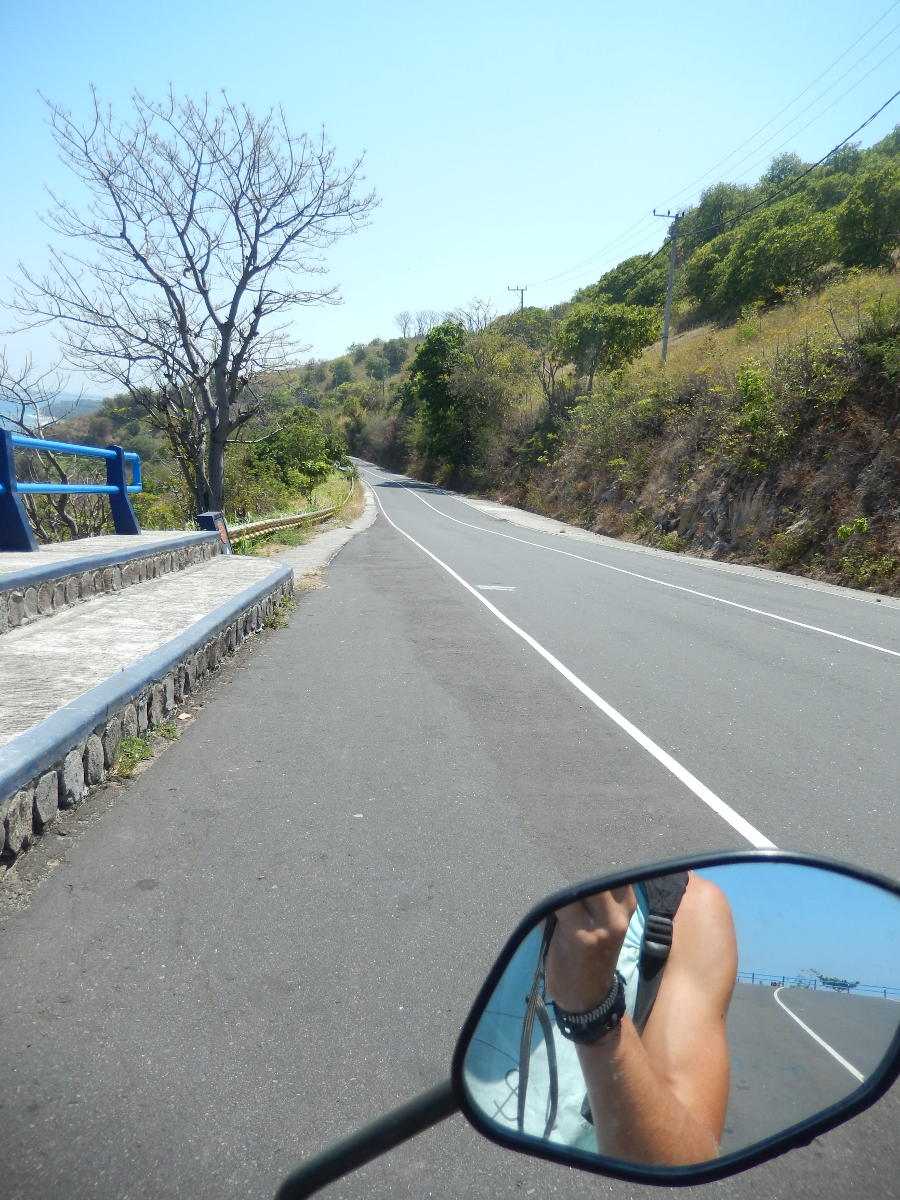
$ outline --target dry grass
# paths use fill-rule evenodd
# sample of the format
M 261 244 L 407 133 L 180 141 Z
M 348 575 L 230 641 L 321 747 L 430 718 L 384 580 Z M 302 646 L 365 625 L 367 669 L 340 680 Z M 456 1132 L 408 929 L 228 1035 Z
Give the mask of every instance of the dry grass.
M 750 359 L 768 362 L 780 351 L 811 336 L 821 345 L 836 344 L 858 336 L 866 310 L 881 298 L 892 298 L 900 295 L 900 272 L 856 272 L 810 296 L 800 297 L 766 311 L 747 311 L 736 324 L 722 328 L 709 324 L 696 327 L 670 337 L 667 364 L 660 360 L 660 342 L 648 348 L 626 373 L 626 379 L 653 384 L 665 376 L 675 387 L 687 375 L 703 372 L 716 382 L 719 376 L 733 380 L 740 365 Z
M 352 495 L 347 503 L 341 511 L 340 515 L 344 521 L 354 520 L 363 515 L 365 508 L 366 501 L 364 488 L 360 480 L 356 479 L 354 483 Z
M 294 586 L 294 592 L 303 592 L 325 588 L 326 584 L 323 570 L 319 569 L 307 574 L 296 580 Z
M 362 484 L 355 479 L 348 499 L 348 475 L 335 471 L 332 476 L 316 491 L 312 508 L 336 507 L 334 514 L 326 519 L 279 530 L 269 535 L 246 542 L 247 552 L 257 557 L 269 557 L 278 555 L 288 549 L 304 545 L 319 533 L 343 524 L 362 514 L 365 506 L 365 497 Z M 289 514 L 268 514 L 272 516 Z

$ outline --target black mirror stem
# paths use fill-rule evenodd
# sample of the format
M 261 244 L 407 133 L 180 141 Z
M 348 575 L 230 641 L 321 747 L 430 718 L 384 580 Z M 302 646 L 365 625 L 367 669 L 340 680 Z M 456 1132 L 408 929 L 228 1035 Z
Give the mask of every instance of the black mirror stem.
M 306 1161 L 285 1180 L 277 1193 L 276 1200 L 301 1200 L 330 1183 L 452 1115 L 460 1109 L 454 1093 L 451 1080 L 448 1079 Z

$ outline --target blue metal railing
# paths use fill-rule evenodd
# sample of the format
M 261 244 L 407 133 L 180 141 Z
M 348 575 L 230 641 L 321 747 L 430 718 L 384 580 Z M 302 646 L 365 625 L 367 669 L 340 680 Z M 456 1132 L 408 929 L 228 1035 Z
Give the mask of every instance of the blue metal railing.
M 116 534 L 140 534 L 140 528 L 129 497 L 142 489 L 140 459 L 137 453 L 124 451 L 120 446 L 111 446 L 106 449 L 17 435 L 7 430 L 0 430 L 0 551 L 33 551 L 39 548 L 20 496 L 27 494 L 103 494 L 109 496 Z M 13 449 L 31 449 L 104 459 L 106 467 L 106 483 L 67 484 L 17 481 Z M 127 481 L 127 465 L 131 467 L 132 482 Z

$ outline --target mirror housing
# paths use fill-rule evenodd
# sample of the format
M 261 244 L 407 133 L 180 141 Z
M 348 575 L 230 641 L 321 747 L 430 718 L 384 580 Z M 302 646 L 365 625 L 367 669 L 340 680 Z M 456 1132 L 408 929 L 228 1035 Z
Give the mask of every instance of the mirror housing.
M 530 963 L 537 965 L 539 953 L 545 957 L 561 912 L 615 892 L 618 896 L 650 880 L 678 876 L 683 872 L 700 872 L 726 894 L 735 913 L 739 949 L 755 939 L 745 934 L 768 922 L 782 952 L 796 955 L 815 940 L 807 937 L 790 944 L 791 916 L 805 909 L 808 924 L 801 931 L 807 934 L 818 911 L 816 907 L 829 893 L 844 902 L 870 901 L 870 919 L 888 926 L 879 932 L 900 944 L 900 884 L 872 872 L 809 854 L 748 850 L 686 857 L 594 879 L 560 891 L 537 905 L 518 926 L 489 974 L 464 1025 L 454 1053 L 452 1069 L 452 1088 L 463 1113 L 479 1132 L 503 1147 L 600 1174 L 641 1183 L 672 1186 L 709 1182 L 726 1177 L 773 1158 L 846 1121 L 873 1104 L 900 1075 L 900 1003 L 895 1021 L 890 1009 L 880 1014 L 880 1038 L 864 1064 L 865 1074 L 833 1050 L 812 1028 L 822 1012 L 830 1019 L 847 997 L 843 1028 L 851 1028 L 865 999 L 850 995 L 860 984 L 834 970 L 829 974 L 803 971 L 796 996 L 808 1002 L 811 994 L 799 989 L 816 985 L 815 1016 L 808 1025 L 795 1010 L 803 1007 L 789 993 L 790 1006 L 778 997 L 787 979 L 780 984 L 760 968 L 740 983 L 742 1005 L 736 1006 L 742 1014 L 753 1011 L 762 1024 L 751 1028 L 745 1046 L 777 1029 L 780 1038 L 790 1029 L 815 1061 L 822 1045 L 833 1057 L 826 1062 L 834 1069 L 835 1089 L 830 1092 L 809 1081 L 806 1099 L 784 1104 L 780 1117 L 770 1115 L 779 1108 L 777 1096 L 762 1095 L 762 1118 L 746 1120 L 749 1131 L 723 1140 L 718 1155 L 684 1165 L 660 1166 L 571 1144 L 516 1127 L 515 1118 L 497 1119 L 488 1114 L 487 1103 L 472 1087 L 472 1062 L 484 1060 L 485 1031 L 493 1017 L 488 1008 L 517 968 L 514 963 L 531 954 Z M 556 1013 L 556 1023 L 544 1014 L 542 1027 L 527 1031 L 523 1045 L 533 1046 L 545 1039 L 562 1049 L 572 1063 L 571 1031 L 559 1039 L 565 1024 Z M 504 1015 L 507 1063 L 523 1019 Z M 593 1012 L 602 1038 L 609 1019 L 600 1004 Z M 556 1097 L 549 1106 L 548 1128 L 555 1123 Z M 545 987 L 542 968 L 528 971 Z M 516 977 L 515 997 L 522 996 L 521 981 Z M 556 1062 L 557 1050 L 548 1051 L 544 1058 Z M 548 1010 L 556 1007 L 550 994 L 545 992 Z M 518 1092 L 518 1083 L 514 1080 L 506 1092 Z M 851 911 L 847 934 L 848 946 L 853 916 Z M 773 1056 L 776 1076 L 780 1060 Z M 796 966 L 806 968 L 814 966 L 804 961 Z M 518 1068 L 527 1061 L 519 1056 Z M 587 1119 L 594 1124 L 588 1108 Z

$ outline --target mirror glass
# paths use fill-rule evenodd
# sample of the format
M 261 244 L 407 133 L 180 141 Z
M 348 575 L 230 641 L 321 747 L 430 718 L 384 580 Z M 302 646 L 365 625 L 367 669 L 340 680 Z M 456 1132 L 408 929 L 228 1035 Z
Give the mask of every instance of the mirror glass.
M 464 1054 L 463 1075 L 468 1098 L 483 1120 L 512 1137 L 553 1143 L 603 1159 L 649 1166 L 684 1167 L 740 1151 L 806 1120 L 852 1095 L 884 1060 L 900 1024 L 900 899 L 878 887 L 812 865 L 759 861 L 713 867 L 603 892 L 562 908 L 523 937 L 488 1002 Z

